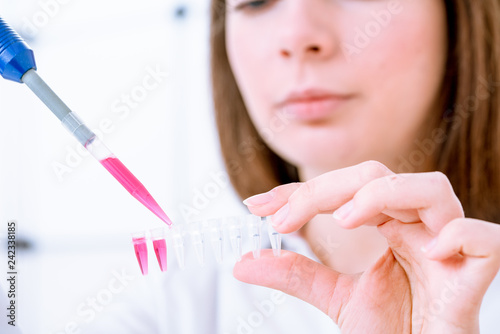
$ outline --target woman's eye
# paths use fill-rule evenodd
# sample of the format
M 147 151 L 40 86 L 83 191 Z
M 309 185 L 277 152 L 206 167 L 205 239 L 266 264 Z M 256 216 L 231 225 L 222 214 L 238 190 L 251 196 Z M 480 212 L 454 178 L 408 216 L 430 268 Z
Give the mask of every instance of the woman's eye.
M 269 2 L 271 1 L 267 0 L 256 0 L 254 1 L 247 1 L 240 4 L 236 5 L 234 9 L 237 10 L 243 10 L 247 9 L 250 10 L 254 10 L 259 9 L 263 7 Z

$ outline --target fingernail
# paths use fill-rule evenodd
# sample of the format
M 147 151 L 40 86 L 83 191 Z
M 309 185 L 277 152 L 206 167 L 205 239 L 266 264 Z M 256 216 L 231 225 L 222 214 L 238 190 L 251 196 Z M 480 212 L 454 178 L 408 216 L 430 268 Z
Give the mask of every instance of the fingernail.
M 275 198 L 275 194 L 274 191 L 270 191 L 265 193 L 255 195 L 248 198 L 243 201 L 243 203 L 247 206 L 258 206 L 266 204 L 273 200 Z
M 282 224 L 285 220 L 289 212 L 289 209 L 290 207 L 288 203 L 286 205 L 281 208 L 272 216 L 271 223 L 274 227 L 276 227 Z
M 437 242 L 437 237 L 435 237 L 427 244 L 421 247 L 421 251 L 425 253 L 430 251 L 431 250 L 436 246 Z
M 353 200 L 351 200 L 349 201 L 339 208 L 333 213 L 333 218 L 337 220 L 344 220 L 350 215 L 353 210 Z

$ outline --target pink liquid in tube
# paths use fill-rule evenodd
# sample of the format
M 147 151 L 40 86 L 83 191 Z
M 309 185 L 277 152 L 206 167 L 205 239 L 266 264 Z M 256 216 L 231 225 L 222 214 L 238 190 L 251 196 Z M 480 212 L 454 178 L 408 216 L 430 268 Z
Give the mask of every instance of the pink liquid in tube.
M 153 240 L 153 244 L 155 252 L 160 268 L 163 272 L 167 270 L 167 250 L 166 243 L 165 239 L 156 239 L 158 240 Z
M 172 222 L 146 189 L 142 184 L 123 164 L 118 158 L 112 156 L 100 161 L 101 164 L 119 181 L 122 186 L 126 188 L 128 192 L 168 225 L 171 226 Z
M 146 238 L 133 238 L 133 242 L 136 256 L 142 273 L 143 275 L 147 275 L 148 273 L 148 260 L 147 249 Z

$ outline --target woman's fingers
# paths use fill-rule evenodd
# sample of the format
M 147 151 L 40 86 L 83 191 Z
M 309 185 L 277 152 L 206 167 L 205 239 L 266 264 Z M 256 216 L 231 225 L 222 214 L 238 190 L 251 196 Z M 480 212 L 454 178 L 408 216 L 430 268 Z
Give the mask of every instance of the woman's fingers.
M 336 321 L 342 304 L 346 302 L 350 285 L 352 281 L 349 277 L 337 273 L 323 265 L 295 253 L 284 251 L 280 257 L 274 257 L 272 251 L 268 250 L 264 250 L 261 255 L 260 259 L 254 260 L 250 254 L 246 254 L 241 261 L 236 264 L 233 271 L 234 276 L 239 280 L 247 283 L 259 285 L 279 290 L 308 302 L 324 312 Z
M 436 233 L 451 220 L 464 217 L 462 206 L 453 191 L 451 184 L 444 174 L 437 172 L 432 173 L 396 174 L 376 179 L 368 183 L 355 194 L 353 199 L 334 213 L 334 217 L 341 220 L 340 225 L 346 228 L 354 228 L 366 224 L 383 214 L 407 223 L 423 221 L 428 228 Z
M 245 200 L 252 213 L 262 216 L 273 215 L 271 220 L 277 232 L 286 233 L 296 231 L 318 214 L 330 212 L 337 209 L 333 215 L 344 228 L 354 228 L 364 225 L 379 225 L 391 219 L 396 219 L 406 223 L 423 221 L 429 229 L 436 233 L 451 220 L 464 217 L 462 206 L 453 191 L 451 184 L 444 174 L 438 172 L 409 174 L 395 174 L 378 162 L 369 161 L 352 167 L 336 170 L 322 175 L 304 183 L 296 183 L 278 187 L 267 193 L 258 195 Z
M 296 231 L 316 215 L 320 213 L 324 213 L 331 212 L 352 198 L 357 191 L 370 181 L 389 175 L 395 174 L 382 164 L 374 161 L 370 161 L 352 167 L 336 170 L 322 175 L 304 183 L 282 186 L 275 188 L 270 192 L 275 192 L 275 198 L 268 197 L 268 201 L 264 204 L 248 206 L 252 213 L 263 216 L 273 214 L 272 223 L 279 232 L 286 233 Z M 253 198 L 245 200 L 245 204 L 260 204 Z
M 261 217 L 268 216 L 273 214 L 284 205 L 286 204 L 289 198 L 302 184 L 300 183 L 290 183 L 273 188 L 271 191 L 253 196 L 246 199 L 243 202 L 253 214 Z
M 423 253 L 428 259 L 439 261 L 442 263 L 460 263 L 465 266 L 463 274 L 461 276 L 463 281 L 470 284 L 469 288 L 482 297 L 500 270 L 500 225 L 473 219 L 456 219 L 449 223 L 440 231 L 439 235 L 422 248 Z
M 473 219 L 462 218 L 453 220 L 442 229 L 437 237 L 432 240 L 423 250 L 429 259 L 441 261 L 458 254 L 468 257 L 485 258 L 491 258 L 497 265 L 495 272 L 499 270 L 500 264 L 500 225 Z

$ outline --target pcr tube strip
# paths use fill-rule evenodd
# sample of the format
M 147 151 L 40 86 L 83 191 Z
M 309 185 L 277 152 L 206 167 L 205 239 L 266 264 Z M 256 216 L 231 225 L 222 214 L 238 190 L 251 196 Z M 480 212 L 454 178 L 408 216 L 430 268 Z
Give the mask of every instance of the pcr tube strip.
M 249 214 L 244 216 L 238 216 L 192 222 L 185 225 L 176 224 L 168 231 L 164 228 L 150 229 L 149 234 L 145 231 L 132 234 L 132 239 L 137 259 L 143 276 L 148 274 L 147 251 L 147 241 L 151 239 L 161 271 L 167 271 L 167 238 L 174 251 L 176 259 L 180 269 L 185 269 L 185 242 L 188 238 L 194 249 L 198 263 L 203 266 L 206 260 L 206 245 L 210 244 L 217 263 L 222 263 L 225 251 L 225 240 L 228 239 L 235 261 L 241 261 L 243 249 L 243 235 L 247 235 L 254 258 L 260 258 L 262 239 L 262 230 L 263 224 L 267 229 L 274 256 L 279 257 L 281 253 L 281 235 L 272 227 L 270 217 L 260 217 Z

